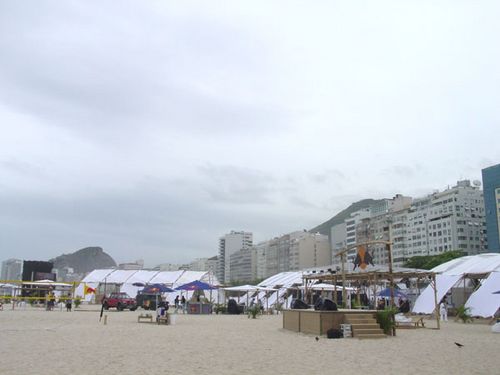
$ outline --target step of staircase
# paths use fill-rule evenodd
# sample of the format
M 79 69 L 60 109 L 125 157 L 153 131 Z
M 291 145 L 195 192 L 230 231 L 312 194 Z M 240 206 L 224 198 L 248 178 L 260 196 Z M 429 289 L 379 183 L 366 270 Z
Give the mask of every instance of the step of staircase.
M 383 334 L 383 331 L 379 328 L 363 328 L 353 327 L 352 332 L 354 333 L 354 337 L 356 337 L 360 335 L 374 335 Z
M 347 314 L 346 317 L 346 319 L 374 319 L 373 314 Z
M 360 338 L 385 338 L 386 336 L 383 332 L 379 325 L 376 321 L 372 314 L 361 314 L 351 315 L 349 314 L 345 316 L 346 323 L 351 325 L 352 329 L 352 333 L 353 337 Z
M 376 323 L 375 319 L 356 319 L 348 318 L 350 319 L 346 319 L 346 323 L 351 324 L 371 324 Z
M 355 323 L 357 324 L 351 324 L 351 326 L 356 328 L 357 329 L 380 329 L 380 326 L 376 323 L 365 323 L 359 324 Z

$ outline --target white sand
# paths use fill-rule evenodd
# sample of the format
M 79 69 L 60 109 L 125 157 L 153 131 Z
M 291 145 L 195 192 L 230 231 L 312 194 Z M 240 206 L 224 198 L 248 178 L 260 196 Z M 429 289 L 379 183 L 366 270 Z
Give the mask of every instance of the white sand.
M 479 324 L 444 323 L 441 331 L 429 329 L 398 330 L 398 337 L 378 340 L 341 339 L 329 340 L 323 337 L 316 341 L 315 337 L 282 330 L 282 316 L 262 316 L 255 320 L 242 316 L 215 315 L 207 316 L 177 315 L 175 325 L 168 326 L 137 322 L 138 312 L 108 312 L 108 325 L 99 324 L 99 311 L 51 312 L 29 308 L 25 311 L 12 311 L 8 304 L 5 311 L 0 311 L 0 374 L 171 374 L 316 374 L 325 373 L 351 374 L 500 374 L 500 358 L 498 354 L 500 334 L 491 334 L 489 325 Z M 455 341 L 464 344 L 463 348 L 456 347 Z

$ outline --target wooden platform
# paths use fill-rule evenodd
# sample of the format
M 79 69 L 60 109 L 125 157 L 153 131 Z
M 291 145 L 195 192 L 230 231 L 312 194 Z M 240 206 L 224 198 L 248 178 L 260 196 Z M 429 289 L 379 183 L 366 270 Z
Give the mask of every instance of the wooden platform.
M 376 310 L 348 310 L 330 311 L 300 310 L 290 309 L 283 311 L 283 328 L 289 330 L 308 334 L 323 335 L 331 328 L 340 329 L 340 325 L 349 322 L 347 315 L 355 317 L 357 315 L 365 316 L 368 315 L 375 317 Z

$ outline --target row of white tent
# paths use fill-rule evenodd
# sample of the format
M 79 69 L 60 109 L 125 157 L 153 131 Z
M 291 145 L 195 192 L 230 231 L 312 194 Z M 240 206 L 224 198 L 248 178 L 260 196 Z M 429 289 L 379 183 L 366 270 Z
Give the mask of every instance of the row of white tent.
M 77 288 L 75 295 L 85 296 L 86 301 L 92 301 L 93 295 L 84 293 L 84 288 L 89 287 L 96 289 L 103 284 L 114 284 L 119 286 L 119 290 L 133 297 L 147 284 L 163 284 L 174 289 L 184 284 L 198 280 L 214 286 L 220 285 L 218 281 L 210 272 L 186 271 L 182 270 L 176 271 L 125 270 L 107 269 L 97 269 L 88 274 Z M 291 288 L 296 288 L 302 284 L 303 272 L 297 270 L 293 272 L 284 272 L 270 277 L 256 286 L 242 286 L 205 292 L 205 297 L 214 303 L 225 301 L 227 292 L 245 292 L 239 299 L 243 302 L 248 302 L 250 295 L 259 300 L 266 306 L 275 307 L 277 301 L 284 307 L 288 307 L 291 301 L 286 292 Z M 165 296 L 169 302 L 173 302 L 177 293 L 170 293 Z M 189 298 L 192 292 L 185 297 Z
M 464 279 L 473 274 L 481 274 L 486 276 L 481 280 L 480 287 L 475 290 L 467 301 L 465 306 L 470 308 L 473 316 L 489 317 L 494 315 L 500 307 L 500 294 L 493 293 L 500 290 L 500 254 L 493 254 L 489 253 L 458 258 L 438 266 L 431 271 L 436 272 L 437 296 L 438 303 L 454 286 L 461 286 Z M 85 277 L 77 290 L 77 295 L 83 295 L 83 284 L 96 289 L 100 283 L 120 284 L 120 290 L 134 297 L 141 288 L 140 284 L 164 284 L 172 288 L 197 280 L 213 285 L 219 285 L 218 281 L 210 272 L 185 271 L 181 270 L 176 271 L 123 270 L 107 269 L 95 270 Z M 246 291 L 248 295 L 241 297 L 247 301 L 251 297 L 261 301 L 264 306 L 274 307 L 278 304 L 287 309 L 291 304 L 290 290 L 300 289 L 303 284 L 304 271 L 289 271 L 274 275 L 256 285 L 257 290 L 250 286 L 239 287 L 239 291 Z M 431 314 L 434 310 L 434 291 L 429 285 L 416 300 L 412 310 L 415 313 Z M 222 290 L 215 290 L 204 295 L 213 302 L 221 302 L 226 299 Z M 328 290 L 327 286 L 321 287 L 317 285 L 313 289 L 322 290 Z M 167 297 L 170 302 L 175 298 L 175 292 Z M 90 300 L 91 295 L 87 295 L 85 299 Z
M 143 289 L 144 285 L 153 284 L 163 284 L 174 289 L 182 285 L 195 281 L 201 281 L 213 285 L 218 285 L 219 283 L 215 276 L 209 272 L 180 270 L 176 271 L 129 270 L 103 269 L 98 269 L 89 273 L 78 287 L 75 293 L 80 296 L 84 296 L 84 287 L 98 288 L 100 284 L 112 284 L 119 285 L 120 291 L 124 292 L 133 297 L 136 296 L 139 290 Z M 93 298 L 93 294 L 87 294 L 84 299 L 89 302 Z M 174 297 L 167 299 L 172 302 Z
M 482 277 L 479 287 L 473 292 L 465 303 L 465 307 L 470 308 L 471 315 L 482 317 L 490 317 L 494 315 L 500 307 L 500 294 L 495 294 L 495 292 L 500 291 L 500 254 L 490 253 L 477 255 L 461 257 L 440 265 L 431 270 L 437 273 L 436 280 L 437 298 L 438 304 L 453 287 L 460 287 L 471 277 Z M 417 299 L 412 310 L 415 313 L 420 313 L 429 314 L 433 312 L 435 306 L 434 291 L 432 287 L 428 286 L 420 295 Z

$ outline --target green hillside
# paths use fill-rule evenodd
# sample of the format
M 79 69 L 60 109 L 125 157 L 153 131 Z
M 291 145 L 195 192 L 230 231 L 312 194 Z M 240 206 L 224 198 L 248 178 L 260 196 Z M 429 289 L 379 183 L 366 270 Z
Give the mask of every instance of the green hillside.
M 309 230 L 309 232 L 315 233 L 318 232 L 322 234 L 330 236 L 330 231 L 332 226 L 342 223 L 345 219 L 349 217 L 352 213 L 362 209 L 367 208 L 374 204 L 383 201 L 381 200 L 367 199 L 363 199 L 363 200 L 353 203 L 348 207 L 336 215 L 325 222 Z

